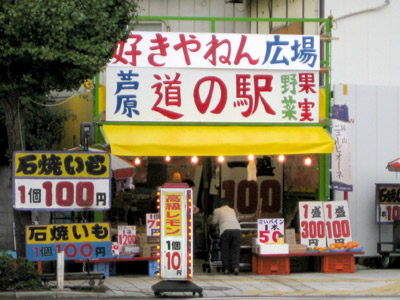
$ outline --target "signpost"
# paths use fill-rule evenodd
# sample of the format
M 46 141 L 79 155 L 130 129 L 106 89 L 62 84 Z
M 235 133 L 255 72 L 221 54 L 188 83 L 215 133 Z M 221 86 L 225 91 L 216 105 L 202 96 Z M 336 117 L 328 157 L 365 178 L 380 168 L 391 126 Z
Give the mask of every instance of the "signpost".
M 331 201 L 323 203 L 324 211 L 326 234 L 328 245 L 335 243 L 346 243 L 353 240 L 352 239 L 350 221 L 348 205 L 348 201 Z
M 157 227 L 157 221 L 159 218 L 159 214 L 155 213 L 148 213 L 150 214 L 146 214 L 146 232 L 147 236 L 158 236 L 159 230 Z
M 279 237 L 284 236 L 284 227 L 285 223 L 283 218 L 278 218 L 280 219 L 258 219 L 257 222 L 257 237 L 260 243 L 275 243 L 277 242 Z
M 110 208 L 111 198 L 111 175 L 110 158 L 109 153 L 75 152 L 14 152 L 13 167 L 13 205 L 16 210 L 45 210 L 49 211 L 60 210 L 68 211 L 93 210 L 106 210 Z
M 75 223 L 71 224 L 34 225 L 26 227 L 26 247 L 27 259 L 31 261 L 44 261 L 57 260 L 57 253 L 63 251 L 65 259 L 69 260 L 84 259 L 88 259 L 111 258 L 111 240 L 110 227 L 109 223 Z
M 326 247 L 325 223 L 323 206 L 323 202 L 317 201 L 310 201 L 308 202 L 299 202 L 299 214 L 300 222 L 301 240 L 301 244 L 305 245 L 308 247 Z
M 159 276 L 164 280 L 152 286 L 153 290 L 158 297 L 163 292 L 194 292 L 202 293 L 202 289 L 187 279 L 192 279 L 193 271 L 193 218 L 192 189 L 185 183 L 167 183 L 162 186 L 160 193 L 160 217 L 158 225 L 160 228 L 160 251 L 159 255 L 160 259 L 160 269 Z
M 136 226 L 130 226 L 127 225 L 123 226 L 118 226 L 118 251 L 124 255 L 133 255 L 136 249 Z
M 324 247 L 336 243 L 345 243 L 352 241 L 350 219 L 347 201 L 330 201 L 328 202 L 316 201 L 303 202 L 302 200 L 299 204 L 300 230 L 301 232 L 301 244 L 311 247 Z
M 400 184 L 376 184 L 376 224 L 392 224 L 396 220 L 400 220 Z

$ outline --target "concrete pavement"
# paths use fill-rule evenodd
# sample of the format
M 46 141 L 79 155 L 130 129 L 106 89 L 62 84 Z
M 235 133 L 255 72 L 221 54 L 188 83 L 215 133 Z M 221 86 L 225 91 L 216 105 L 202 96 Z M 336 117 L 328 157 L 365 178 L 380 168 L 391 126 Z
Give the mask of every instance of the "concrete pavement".
M 362 298 L 372 297 L 390 299 L 400 299 L 400 269 L 370 269 L 356 265 L 356 273 L 338 274 L 340 273 L 331 274 L 316 272 L 293 273 L 289 275 L 256 275 L 249 272 L 242 272 L 239 276 L 227 275 L 213 271 L 212 273 L 195 273 L 193 282 L 203 289 L 204 298 L 233 297 L 242 299 L 248 297 L 308 297 L 318 299 L 330 297 L 353 298 Z M 140 275 L 121 275 L 108 277 L 105 281 L 103 288 L 97 287 L 91 288 L 88 281 L 82 280 L 65 282 L 65 289 L 59 291 L 56 287 L 56 282 L 51 282 L 50 290 L 33 292 L 24 291 L 0 293 L 0 299 L 40 299 L 59 298 L 101 298 L 105 299 L 120 298 L 155 298 L 151 286 L 158 282 L 159 278 Z M 187 296 L 192 298 L 192 293 L 167 293 L 168 296 L 177 297 Z

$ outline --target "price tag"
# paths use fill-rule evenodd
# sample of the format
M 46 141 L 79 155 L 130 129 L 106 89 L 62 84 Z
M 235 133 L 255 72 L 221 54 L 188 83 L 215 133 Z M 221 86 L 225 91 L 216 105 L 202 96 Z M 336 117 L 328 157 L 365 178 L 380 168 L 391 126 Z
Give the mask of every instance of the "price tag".
M 284 219 L 280 218 L 281 219 L 258 219 L 257 222 L 257 236 L 260 243 L 276 243 L 278 239 L 280 236 L 284 236 Z
M 110 208 L 111 196 L 111 184 L 110 157 L 109 153 L 71 152 L 14 152 L 13 169 L 13 207 L 18 210 L 63 210 L 67 211 L 86 210 L 106 210 Z
M 191 190 L 179 183 L 167 183 L 162 186 L 160 197 L 160 228 L 160 278 L 165 279 L 191 279 L 193 267 L 193 243 L 192 239 L 193 235 L 192 212 L 192 199 Z
M 111 252 L 112 250 L 112 255 L 119 255 L 119 246 L 117 242 L 112 242 L 112 247 Z
M 153 214 L 146 214 L 146 230 L 147 236 L 157 236 L 159 231 L 159 230 L 157 227 L 157 219 L 159 219 L 159 214 L 151 213 Z
M 135 245 L 136 243 L 136 226 L 118 226 L 118 245 L 121 246 Z
M 352 240 L 351 233 L 351 229 L 349 216 L 348 203 L 347 201 L 331 201 L 323 203 L 324 211 L 326 234 L 328 245 L 335 243 L 346 243 Z
M 327 246 L 326 242 L 325 223 L 323 203 L 319 201 L 314 201 L 304 202 L 302 200 L 299 204 L 299 211 L 301 238 L 301 244 L 305 245 L 309 247 L 325 247 Z

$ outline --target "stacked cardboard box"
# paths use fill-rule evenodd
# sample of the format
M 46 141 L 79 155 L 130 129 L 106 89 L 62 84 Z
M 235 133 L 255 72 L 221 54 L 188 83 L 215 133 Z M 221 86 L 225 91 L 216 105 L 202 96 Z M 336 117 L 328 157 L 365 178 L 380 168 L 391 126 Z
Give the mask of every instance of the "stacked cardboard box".
M 307 249 L 307 246 L 306 245 L 298 244 L 289 244 L 289 253 L 305 253 Z
M 147 236 L 146 233 L 141 233 L 137 235 L 136 243 L 140 248 L 140 257 L 156 257 L 158 251 L 157 246 L 159 245 L 159 241 L 160 241 L 158 236 Z
M 289 244 L 289 253 L 305 253 L 307 249 L 307 246 L 300 244 L 296 243 L 296 238 L 295 229 L 285 229 L 285 242 Z

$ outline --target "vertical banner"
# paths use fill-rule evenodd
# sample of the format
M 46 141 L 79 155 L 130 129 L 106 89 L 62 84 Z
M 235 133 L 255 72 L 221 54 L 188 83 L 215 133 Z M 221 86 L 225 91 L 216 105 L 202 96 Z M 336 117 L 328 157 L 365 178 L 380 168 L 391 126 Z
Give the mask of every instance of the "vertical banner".
M 305 245 L 308 247 L 326 247 L 325 223 L 323 203 L 319 201 L 311 201 L 307 202 L 299 201 L 299 216 L 300 222 L 301 240 L 301 244 Z
M 352 241 L 350 221 L 348 205 L 348 201 L 330 201 L 328 202 L 324 202 L 323 205 L 325 221 L 326 231 L 326 236 L 328 245 L 335 243 L 346 243 Z
M 275 243 L 277 242 L 279 237 L 284 236 L 284 227 L 285 223 L 283 218 L 278 218 L 280 219 L 258 219 L 257 222 L 257 237 L 260 243 Z
M 192 191 L 186 183 L 167 183 L 162 186 L 160 197 L 160 277 L 164 279 L 187 279 L 192 277 L 193 264 L 192 259 Z
M 146 215 L 146 232 L 147 236 L 158 236 L 159 230 L 157 227 L 157 219 L 159 218 L 159 214 L 155 213 L 149 213 L 147 214 Z
M 332 181 L 331 188 L 335 190 L 348 191 L 352 191 L 353 189 L 351 166 L 351 153 L 349 132 L 350 128 L 348 107 L 345 103 L 344 105 L 333 105 L 332 110 L 332 137 L 336 140 L 335 150 L 332 156 Z

